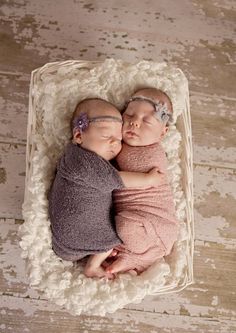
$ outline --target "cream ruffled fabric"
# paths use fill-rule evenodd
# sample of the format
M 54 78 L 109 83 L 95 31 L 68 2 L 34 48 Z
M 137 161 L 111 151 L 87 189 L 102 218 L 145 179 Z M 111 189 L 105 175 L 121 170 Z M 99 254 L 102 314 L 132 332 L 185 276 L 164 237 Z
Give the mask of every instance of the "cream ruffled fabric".
M 54 253 L 51 248 L 51 239 L 50 222 L 48 218 L 48 210 L 47 192 L 52 180 L 57 160 L 64 148 L 70 137 L 69 121 L 74 108 L 78 101 L 88 97 L 99 97 L 110 101 L 120 108 L 132 93 L 139 88 L 148 86 L 162 89 L 169 95 L 172 101 L 174 110 L 174 121 L 185 109 L 188 96 L 188 86 L 186 78 L 181 71 L 168 65 L 144 61 L 134 64 L 109 59 L 101 63 L 84 63 L 77 61 L 49 64 L 33 72 L 31 82 L 30 103 L 28 133 L 28 147 L 26 189 L 23 207 L 23 215 L 25 222 L 20 229 L 22 255 L 26 260 L 30 284 L 44 291 L 47 297 L 75 314 L 85 313 L 96 315 L 103 315 L 107 312 L 113 312 L 129 303 L 139 302 L 147 295 L 155 293 L 181 289 L 191 282 L 188 276 L 189 266 L 191 262 L 189 255 L 190 238 L 188 226 L 186 220 L 186 201 L 184 197 L 181 182 L 180 153 L 181 135 L 172 124 L 163 144 L 168 155 L 170 176 L 176 205 L 177 217 L 180 221 L 181 227 L 179 237 L 170 256 L 155 264 L 139 276 L 133 277 L 128 274 L 122 274 L 114 281 L 86 278 L 83 274 L 83 263 L 75 265 L 61 260 Z

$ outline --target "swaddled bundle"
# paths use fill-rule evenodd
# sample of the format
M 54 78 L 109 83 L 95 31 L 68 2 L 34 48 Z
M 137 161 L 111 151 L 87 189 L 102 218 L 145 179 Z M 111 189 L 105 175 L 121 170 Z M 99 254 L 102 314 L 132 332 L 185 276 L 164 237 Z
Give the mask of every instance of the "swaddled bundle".
M 137 188 L 117 190 L 114 191 L 114 201 L 116 213 L 116 223 L 117 233 L 124 242 L 125 246 L 119 246 L 120 256 L 126 262 L 127 270 L 134 268 L 141 272 L 158 259 L 169 254 L 173 245 L 177 238 L 178 224 L 175 214 L 175 208 L 171 189 L 166 176 L 166 182 L 158 187 L 154 187 L 143 189 Z M 156 167 L 163 173 L 167 173 L 167 161 L 166 156 L 161 144 L 157 143 L 150 146 L 134 147 L 128 145 L 124 143 L 121 152 L 116 159 L 120 170 L 145 172 L 151 168 Z
M 111 193 L 113 189 L 122 188 L 123 184 L 115 168 L 107 161 L 95 153 L 91 151 L 84 149 L 77 145 L 70 143 L 67 147 L 65 152 L 58 164 L 56 177 L 50 192 L 49 199 L 49 208 L 52 232 L 52 245 L 53 249 L 57 255 L 65 260 L 75 261 L 91 254 L 104 252 L 121 243 L 121 242 L 115 231 L 115 227 L 111 224 L 112 204 L 112 200 Z

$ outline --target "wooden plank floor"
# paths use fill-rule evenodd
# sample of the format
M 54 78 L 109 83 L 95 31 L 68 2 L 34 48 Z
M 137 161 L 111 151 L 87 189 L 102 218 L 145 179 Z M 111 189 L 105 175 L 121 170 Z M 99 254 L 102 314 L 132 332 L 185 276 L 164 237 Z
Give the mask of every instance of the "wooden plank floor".
M 126 0 L 0 0 L 0 225 L 1 229 L 0 288 L 1 297 L 0 322 L 0 332 L 61 333 L 85 333 L 92 332 L 115 333 L 130 332 L 167 333 L 236 332 L 236 188 L 235 184 L 236 162 L 236 58 L 235 34 L 236 28 L 236 0 L 148 0 L 144 1 Z M 21 208 L 24 190 L 27 113 L 30 72 L 35 68 L 52 61 L 72 59 L 102 60 L 108 56 L 131 61 L 146 59 L 169 62 L 181 68 L 189 78 L 190 88 L 194 154 L 195 228 L 196 233 L 194 266 L 195 284 L 176 294 L 146 297 L 141 304 L 132 304 L 114 314 L 105 317 L 87 316 L 73 316 L 46 300 L 40 292 L 29 288 L 23 261 L 20 257 L 19 239 L 16 232 L 22 221 Z

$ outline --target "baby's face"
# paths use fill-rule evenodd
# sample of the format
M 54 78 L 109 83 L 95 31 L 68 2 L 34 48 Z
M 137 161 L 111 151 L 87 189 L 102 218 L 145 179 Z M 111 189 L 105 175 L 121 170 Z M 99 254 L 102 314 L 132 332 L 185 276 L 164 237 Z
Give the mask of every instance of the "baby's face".
M 123 141 L 127 144 L 131 146 L 145 146 L 160 142 L 162 138 L 168 130 L 165 123 L 160 122 L 154 115 L 154 108 L 151 104 L 146 101 L 133 101 L 129 103 L 127 108 L 123 114 L 123 122 L 124 122 L 122 131 Z
M 82 142 L 80 144 L 83 148 L 87 149 L 96 153 L 100 156 L 107 160 L 111 160 L 119 153 L 121 149 L 122 131 L 122 124 L 118 122 L 112 121 L 103 121 L 99 122 L 94 122 L 90 123 L 88 128 L 82 134 L 81 138 Z
M 77 143 L 82 147 L 88 150 L 92 151 L 96 153 L 100 156 L 107 160 L 111 160 L 119 153 L 121 149 L 122 131 L 122 118 L 120 112 L 113 106 L 107 103 L 100 100 L 91 100 L 87 102 L 87 110 L 84 115 L 82 121 L 86 123 L 86 119 L 90 121 L 88 125 L 83 129 L 79 129 L 75 127 L 73 131 L 73 141 Z

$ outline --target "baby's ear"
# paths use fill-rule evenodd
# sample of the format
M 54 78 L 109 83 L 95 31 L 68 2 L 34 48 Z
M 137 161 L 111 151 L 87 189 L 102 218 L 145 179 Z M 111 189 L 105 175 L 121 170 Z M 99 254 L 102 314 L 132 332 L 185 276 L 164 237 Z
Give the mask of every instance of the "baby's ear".
M 82 139 L 81 132 L 78 128 L 74 128 L 73 131 L 73 142 L 76 143 L 80 144 L 82 143 Z

